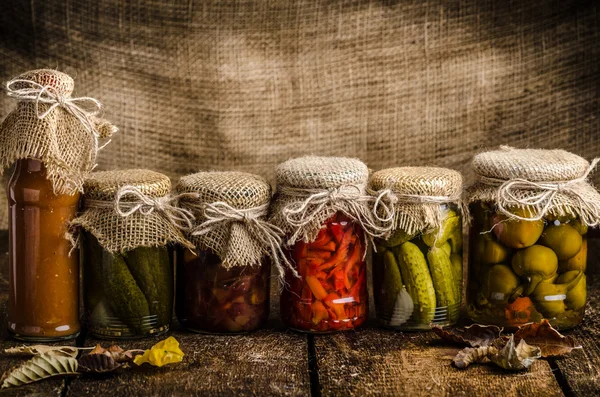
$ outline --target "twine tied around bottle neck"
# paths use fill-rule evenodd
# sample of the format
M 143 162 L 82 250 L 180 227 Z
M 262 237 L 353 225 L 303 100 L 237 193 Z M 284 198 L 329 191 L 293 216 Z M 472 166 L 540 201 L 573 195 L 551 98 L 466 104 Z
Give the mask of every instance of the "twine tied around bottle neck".
M 160 197 L 152 197 L 145 194 L 138 188 L 134 186 L 123 186 L 117 191 L 114 201 L 110 202 L 106 201 L 91 199 L 86 199 L 85 204 L 86 208 L 113 208 L 118 215 L 122 217 L 128 217 L 137 212 L 146 216 L 155 212 L 159 213 L 174 226 L 179 229 L 187 232 L 193 228 L 194 215 L 190 210 L 177 206 L 178 201 L 185 197 L 196 197 L 195 193 L 184 193 L 176 195 L 168 195 Z M 136 198 L 133 200 L 129 199 L 132 197 Z M 128 196 L 127 200 L 123 199 Z
M 225 202 L 219 201 L 220 202 L 197 204 L 189 203 L 185 205 L 200 210 L 203 216 L 199 224 L 192 229 L 190 234 L 193 236 L 202 236 L 210 233 L 221 227 L 227 227 L 234 223 L 242 223 L 245 227 L 252 238 L 256 240 L 267 254 L 271 257 L 273 263 L 281 275 L 285 274 L 284 266 L 288 268 L 295 277 L 300 277 L 297 271 L 287 258 L 281 247 L 284 233 L 280 228 L 265 220 L 269 207 L 269 202 L 256 207 L 244 209 L 237 209 Z
M 391 230 L 394 217 L 394 199 L 389 189 L 381 191 L 376 197 L 367 194 L 357 185 L 345 185 L 339 187 L 326 189 L 308 188 L 295 188 L 284 186 L 279 187 L 279 194 L 288 198 L 296 198 L 282 208 L 282 216 L 285 221 L 297 230 L 288 238 L 287 245 L 293 245 L 302 233 L 302 228 L 311 223 L 321 211 L 330 206 L 341 212 L 360 225 L 369 238 L 386 236 Z
M 594 158 L 589 166 L 581 176 L 570 180 L 558 181 L 531 181 L 523 178 L 505 179 L 490 177 L 479 175 L 479 180 L 482 184 L 496 187 L 496 201 L 497 209 L 509 218 L 524 221 L 534 221 L 541 220 L 555 204 L 556 196 L 560 193 L 564 193 L 575 199 L 577 203 L 578 214 L 588 226 L 598 226 L 600 215 L 597 203 L 593 203 L 583 197 L 579 183 L 586 183 L 589 175 L 600 162 L 600 158 Z M 509 211 L 508 206 L 533 207 L 538 211 L 529 211 L 530 216 L 521 216 Z
M 7 95 L 20 101 L 35 103 L 35 110 L 37 118 L 41 120 L 45 119 L 55 108 L 60 107 L 64 109 L 78 120 L 89 134 L 92 139 L 93 147 L 90 153 L 90 161 L 95 169 L 97 152 L 110 143 L 110 140 L 100 146 L 99 139 L 103 136 L 97 129 L 92 118 L 100 113 L 103 107 L 99 101 L 90 97 L 82 97 L 72 98 L 66 95 L 62 95 L 58 90 L 51 86 L 47 85 L 42 85 L 34 81 L 27 79 L 17 79 L 9 80 L 6 84 Z M 48 109 L 43 112 L 40 111 L 40 103 L 49 105 Z M 15 85 L 24 84 L 28 86 L 21 88 L 16 88 Z

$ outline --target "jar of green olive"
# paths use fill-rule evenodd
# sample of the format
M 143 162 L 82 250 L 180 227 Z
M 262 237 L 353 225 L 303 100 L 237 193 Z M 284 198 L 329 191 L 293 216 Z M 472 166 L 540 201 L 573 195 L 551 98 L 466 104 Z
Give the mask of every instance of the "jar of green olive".
M 472 221 L 470 233 L 469 274 L 467 289 L 468 313 L 470 318 L 478 323 L 500 325 L 510 330 L 526 323 L 547 319 L 555 328 L 564 329 L 578 325 L 583 320 L 586 301 L 587 233 L 588 227 L 597 224 L 600 204 L 600 194 L 585 180 L 594 165 L 574 154 L 560 150 L 515 149 L 504 147 L 499 150 L 478 154 L 471 163 L 480 180 L 468 190 Z

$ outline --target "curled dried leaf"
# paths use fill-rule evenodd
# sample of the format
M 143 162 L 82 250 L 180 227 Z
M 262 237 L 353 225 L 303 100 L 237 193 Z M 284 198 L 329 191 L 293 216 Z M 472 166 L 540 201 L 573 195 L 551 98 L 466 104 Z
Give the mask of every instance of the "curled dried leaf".
M 45 353 L 43 354 L 35 355 L 32 359 L 13 369 L 5 373 L 1 380 L 1 388 L 13 387 L 31 383 L 55 376 L 78 375 L 78 361 L 74 358 Z
M 460 351 L 456 355 L 453 360 L 453 364 L 459 369 L 463 369 L 470 365 L 471 363 L 480 362 L 493 355 L 497 354 L 498 350 L 492 346 L 486 346 L 484 347 L 466 348 Z
M 124 364 L 118 363 L 114 360 L 112 356 L 104 354 L 94 353 L 96 354 L 87 354 L 82 356 L 78 361 L 79 367 L 81 372 L 88 373 L 107 373 L 112 372 L 124 366 Z
M 92 355 L 102 355 L 110 357 L 117 363 L 124 363 L 131 362 L 136 354 L 140 354 L 144 352 L 144 350 L 135 349 L 131 350 L 125 350 L 120 347 L 115 345 L 111 346 L 107 349 L 98 344 L 92 351 L 87 354 Z
M 490 356 L 491 361 L 502 368 L 507 370 L 520 371 L 528 369 L 534 362 L 542 356 L 539 347 L 527 344 L 523 338 L 515 348 L 515 341 L 514 336 L 511 336 L 504 348 L 497 354 Z
M 34 345 L 26 346 L 24 345 L 11 348 L 4 349 L 4 354 L 15 355 L 30 356 L 34 355 L 47 354 L 62 356 L 67 357 L 77 357 L 80 350 L 84 350 L 86 348 L 79 348 L 71 346 L 56 346 L 38 345 Z
M 549 357 L 558 356 L 570 353 L 573 349 L 582 349 L 581 345 L 577 344 L 573 338 L 569 336 L 564 336 L 551 326 L 548 320 L 544 319 L 539 323 L 531 323 L 521 326 L 514 335 L 515 343 L 524 340 L 529 344 L 540 347 L 542 357 Z
M 499 338 L 503 328 L 492 325 L 487 326 L 485 325 L 474 324 L 464 328 L 444 328 L 437 326 L 433 326 L 432 329 L 440 338 L 455 343 L 463 345 L 468 345 L 472 347 L 482 347 L 489 346 L 498 338 Z

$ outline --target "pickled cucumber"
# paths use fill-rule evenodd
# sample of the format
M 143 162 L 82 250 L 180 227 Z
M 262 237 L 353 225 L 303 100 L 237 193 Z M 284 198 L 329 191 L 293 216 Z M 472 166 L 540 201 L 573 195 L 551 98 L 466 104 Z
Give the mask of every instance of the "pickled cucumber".
M 420 323 L 428 324 L 433 320 L 436 306 L 436 296 L 435 291 L 427 263 L 423 254 L 417 245 L 410 242 L 406 242 L 400 246 L 393 249 L 397 259 L 401 271 L 401 275 L 407 290 L 413 301 L 416 307 L 413 316 L 414 321 Z
M 433 247 L 428 253 L 427 257 L 429 264 L 429 268 L 435 291 L 437 303 L 438 306 L 447 307 L 459 304 L 460 300 L 457 296 L 457 291 L 455 278 L 452 263 L 450 258 L 442 248 Z
M 381 239 L 377 242 L 385 247 L 390 248 L 400 245 L 414 238 L 414 235 L 410 235 L 403 230 L 399 229 L 395 229 L 397 230 L 393 231 L 389 238 L 385 240 Z
M 462 253 L 463 241 L 463 236 L 462 225 L 459 223 L 456 228 L 452 230 L 448 239 L 450 243 L 451 247 L 451 252 L 457 254 Z
M 170 323 L 172 311 L 173 281 L 173 272 L 167 247 L 139 247 L 124 254 L 126 263 L 133 277 L 147 300 L 151 314 L 158 315 L 159 325 L 165 325 Z
M 107 304 L 107 308 L 131 328 L 139 332 L 141 329 L 141 324 L 140 319 L 144 317 L 149 316 L 150 312 L 148 304 L 145 297 L 128 268 L 123 257 L 119 254 L 103 256 L 103 275 L 105 300 Z
M 447 242 L 440 247 L 444 252 L 445 252 L 447 256 L 450 256 L 452 252 L 451 246 L 449 242 Z
M 435 229 L 434 231 L 424 234 L 422 238 L 426 245 L 430 247 L 434 246 L 440 247 L 446 243 L 455 229 L 460 228 L 460 217 L 452 210 L 448 210 L 448 211 L 440 229 Z
M 386 251 L 383 255 L 383 275 L 381 297 L 383 298 L 382 305 L 385 318 L 391 318 L 393 315 L 396 302 L 403 288 L 403 284 L 399 268 L 393 253 L 390 251 Z

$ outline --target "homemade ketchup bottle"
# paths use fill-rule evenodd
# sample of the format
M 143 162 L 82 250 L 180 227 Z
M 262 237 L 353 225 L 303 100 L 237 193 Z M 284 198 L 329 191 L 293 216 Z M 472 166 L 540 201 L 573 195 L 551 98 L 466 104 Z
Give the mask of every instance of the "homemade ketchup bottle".
M 80 333 L 79 310 L 79 257 L 77 249 L 70 253 L 72 247 L 70 241 L 65 238 L 69 221 L 76 216 L 80 194 L 66 195 L 54 194 L 52 181 L 47 178 L 45 165 L 38 159 L 23 159 L 15 162 L 14 172 L 8 183 L 7 190 L 9 205 L 9 291 L 8 328 L 13 337 L 21 340 L 43 342 L 74 338 Z

